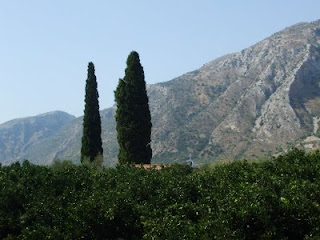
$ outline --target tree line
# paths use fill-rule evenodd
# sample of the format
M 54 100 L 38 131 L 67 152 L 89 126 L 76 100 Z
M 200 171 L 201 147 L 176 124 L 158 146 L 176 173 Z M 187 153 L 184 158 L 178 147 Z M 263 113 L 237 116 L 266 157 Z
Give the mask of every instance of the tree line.
M 127 65 L 124 78 L 120 79 L 117 87 L 115 91 L 115 99 L 117 107 L 116 112 L 116 125 L 117 137 L 119 148 L 118 160 L 120 164 L 129 164 L 133 163 L 150 164 L 152 156 L 151 141 L 151 128 L 152 126 L 145 80 L 143 68 L 140 61 L 138 52 L 132 51 L 127 58 Z M 98 92 L 94 65 L 91 61 L 88 65 L 88 70 L 85 93 L 85 104 L 83 124 L 83 131 L 81 151 L 81 163 L 93 163 L 98 166 L 103 164 L 103 152 L 101 134 L 101 121 L 99 109 Z

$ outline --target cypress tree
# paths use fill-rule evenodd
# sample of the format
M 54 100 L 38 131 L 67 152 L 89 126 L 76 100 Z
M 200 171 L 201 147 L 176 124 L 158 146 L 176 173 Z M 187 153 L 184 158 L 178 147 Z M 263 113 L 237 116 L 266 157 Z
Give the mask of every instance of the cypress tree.
M 81 159 L 82 163 L 90 162 L 88 163 L 96 162 L 96 164 L 101 165 L 103 161 L 103 153 L 101 135 L 101 121 L 99 109 L 99 103 L 98 98 L 99 96 L 97 88 L 97 82 L 96 80 L 94 64 L 91 61 L 88 65 L 88 73 L 86 82 L 85 95 L 85 105 L 83 123 L 83 134 L 82 138 Z
M 145 80 L 143 68 L 140 62 L 139 56 L 137 52 L 134 51 L 129 54 L 127 61 L 127 66 L 125 70 L 125 77 L 119 80 L 119 83 L 115 92 L 115 100 L 117 105 L 116 116 L 115 115 L 116 121 L 117 139 L 120 147 L 118 158 L 120 164 L 133 163 L 138 163 L 148 164 L 151 162 L 152 154 L 152 150 L 150 145 L 151 141 L 151 130 L 152 126 Z

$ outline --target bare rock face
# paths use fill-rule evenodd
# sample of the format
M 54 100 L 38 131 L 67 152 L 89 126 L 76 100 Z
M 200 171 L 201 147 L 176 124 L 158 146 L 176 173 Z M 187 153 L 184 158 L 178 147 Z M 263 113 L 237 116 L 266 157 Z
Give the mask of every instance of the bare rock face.
M 320 21 L 309 23 L 301 23 L 285 29 L 260 42 L 253 46 L 236 53 L 224 56 L 206 64 L 196 71 L 190 72 L 168 82 L 151 85 L 147 88 L 153 124 L 152 135 L 153 162 L 163 163 L 172 162 L 183 162 L 191 156 L 196 162 L 201 163 L 223 160 L 230 160 L 242 158 L 256 158 L 280 153 L 291 147 L 301 146 L 307 149 L 314 149 L 320 147 Z M 80 144 L 82 132 L 82 118 L 78 118 L 52 134 L 40 138 L 23 150 L 9 148 L 9 141 L 2 141 L 0 152 L 5 152 L 11 161 L 15 157 L 19 159 L 27 158 L 38 163 L 49 163 L 58 158 L 79 161 L 80 157 Z M 115 165 L 117 161 L 118 146 L 116 140 L 114 113 L 114 107 L 101 112 L 103 129 L 102 133 L 105 163 L 109 166 Z M 4 127 L 0 125 L 0 131 Z
M 309 148 L 317 147 L 314 143 L 319 135 L 318 131 L 320 94 L 319 88 L 320 72 L 320 21 L 310 23 L 301 23 L 286 29 L 240 52 L 222 57 L 207 64 L 198 70 L 184 75 L 169 82 L 150 86 L 149 90 L 154 121 L 153 138 L 154 161 L 160 161 L 167 156 L 170 161 L 184 159 L 190 153 L 199 161 L 211 161 L 215 159 L 255 158 L 276 153 L 298 144 L 308 143 Z

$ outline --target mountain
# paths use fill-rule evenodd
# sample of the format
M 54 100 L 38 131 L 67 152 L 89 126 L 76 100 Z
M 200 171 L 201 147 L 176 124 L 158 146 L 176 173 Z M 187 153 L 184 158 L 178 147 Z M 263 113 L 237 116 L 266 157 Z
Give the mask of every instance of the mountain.
M 80 157 L 81 143 L 82 131 L 83 117 L 79 117 L 72 121 L 71 123 L 67 124 L 54 134 L 43 140 L 32 145 L 24 155 L 22 159 L 30 159 L 32 162 L 40 164 L 50 164 L 55 159 L 66 159 L 71 160 L 76 163 L 80 163 Z M 114 114 L 115 112 L 113 107 L 109 109 L 106 109 L 100 112 L 102 125 L 102 131 L 103 147 L 105 154 L 105 161 L 107 166 L 114 166 L 117 160 L 116 157 L 118 153 L 118 147 L 116 138 Z
M 204 162 L 221 159 L 254 158 L 275 154 L 295 145 L 300 144 L 307 148 L 316 148 L 319 144 L 319 138 L 318 123 L 320 119 L 320 21 L 309 23 L 301 23 L 285 29 L 258 43 L 240 52 L 224 56 L 209 63 L 197 70 L 186 74 L 169 82 L 154 85 L 149 88 L 153 120 L 154 120 L 153 137 L 154 161 L 160 161 L 165 159 L 169 161 L 186 159 L 188 154 L 192 154 L 194 159 Z
M 282 152 L 291 147 L 299 145 L 308 149 L 314 149 L 320 147 L 320 134 L 319 130 L 320 110 L 320 20 L 309 23 L 301 23 L 285 29 L 240 52 L 227 55 L 206 64 L 198 70 L 193 71 L 167 82 L 149 85 L 147 89 L 149 97 L 153 126 L 152 133 L 153 162 L 183 162 L 191 156 L 197 163 L 245 158 L 257 158 L 263 156 L 269 156 Z M 69 159 L 79 162 L 82 118 L 78 118 L 58 130 L 53 134 L 33 144 L 21 154 L 13 155 L 20 151 L 12 150 L 6 160 L 26 158 L 39 163 L 50 163 L 54 158 Z M 103 132 L 105 164 L 110 165 L 115 165 L 118 148 L 116 138 L 114 116 L 114 107 L 102 111 Z M 7 149 L 2 139 L 1 152 Z
M 63 127 L 75 119 L 75 117 L 71 115 L 64 112 L 58 111 L 54 111 L 56 112 L 51 112 L 32 117 L 17 119 L 12 120 L 0 125 L 0 162 L 6 164 L 24 158 L 25 154 L 33 147 L 33 145 L 43 141 L 53 135 Z

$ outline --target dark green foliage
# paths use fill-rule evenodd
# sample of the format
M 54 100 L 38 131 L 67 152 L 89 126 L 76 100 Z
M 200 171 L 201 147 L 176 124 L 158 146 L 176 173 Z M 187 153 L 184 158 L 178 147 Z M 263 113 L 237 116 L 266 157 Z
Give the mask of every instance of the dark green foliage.
M 0 239 L 205 239 L 320 239 L 320 152 L 306 153 L 298 150 L 294 150 L 273 160 L 259 163 L 237 162 L 218 166 L 214 168 L 194 171 L 190 166 L 174 165 L 160 171 L 139 169 L 126 166 L 119 166 L 115 169 L 97 169 L 87 165 L 76 166 L 68 162 L 57 162 L 51 167 L 33 165 L 26 161 L 22 165 L 18 163 L 0 168 Z
M 128 57 L 127 62 L 127 67 L 125 71 L 125 77 L 119 80 L 118 86 L 115 92 L 115 100 L 117 104 L 116 117 L 116 126 L 118 143 L 120 148 L 118 158 L 120 164 L 135 163 L 150 163 L 152 156 L 152 152 L 150 144 L 151 142 L 151 128 L 152 126 L 150 113 L 143 68 L 141 65 L 138 53 L 133 51 Z
M 94 66 L 91 61 L 88 66 L 88 74 L 86 82 L 85 97 L 85 104 L 83 124 L 82 149 L 81 147 L 81 163 L 90 162 L 98 162 L 98 165 L 102 165 L 103 153 L 101 135 L 101 121 L 99 109 L 99 103 L 98 98 L 99 96 L 97 88 L 97 83 L 95 74 L 95 70 Z

